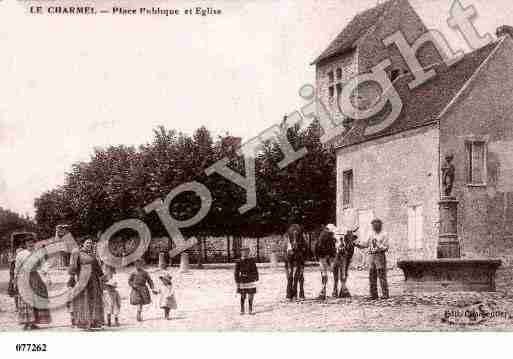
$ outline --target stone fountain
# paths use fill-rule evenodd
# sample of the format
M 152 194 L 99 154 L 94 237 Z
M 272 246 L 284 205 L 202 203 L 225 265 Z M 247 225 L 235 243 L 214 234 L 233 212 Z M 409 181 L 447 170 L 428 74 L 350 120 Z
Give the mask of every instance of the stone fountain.
M 458 200 L 451 195 L 455 176 L 455 169 L 452 163 L 453 156 L 447 156 L 442 171 L 443 195 L 439 202 L 439 213 L 440 219 L 439 236 L 437 250 L 437 259 L 429 260 L 408 260 L 398 261 L 398 267 L 403 270 L 405 279 L 404 286 L 406 292 L 431 292 L 454 291 L 495 291 L 495 277 L 497 268 L 501 265 L 501 260 L 485 259 L 461 259 L 460 244 L 457 231 L 457 220 Z

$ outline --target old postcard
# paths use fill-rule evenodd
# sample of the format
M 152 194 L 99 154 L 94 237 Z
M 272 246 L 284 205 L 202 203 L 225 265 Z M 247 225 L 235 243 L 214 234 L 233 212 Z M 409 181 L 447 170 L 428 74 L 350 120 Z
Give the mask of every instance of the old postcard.
M 0 331 L 24 336 L 94 332 L 95 337 L 133 332 L 416 331 L 513 331 L 513 10 L 508 0 L 437 0 L 157 1 L 99 1 L 2 0 L 0 8 Z M 23 340 L 13 347 L 16 352 L 46 352 L 46 343 Z

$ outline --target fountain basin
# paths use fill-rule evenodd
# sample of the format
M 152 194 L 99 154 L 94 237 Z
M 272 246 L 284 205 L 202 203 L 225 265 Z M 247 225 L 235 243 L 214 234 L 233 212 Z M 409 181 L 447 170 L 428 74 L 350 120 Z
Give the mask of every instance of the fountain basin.
M 501 261 L 497 259 L 474 259 L 446 258 L 444 259 L 422 260 L 403 260 L 397 262 L 398 267 L 403 270 L 405 278 L 404 287 L 405 292 L 434 292 L 457 291 L 475 291 L 479 292 L 488 291 L 495 291 L 495 280 L 496 270 L 501 266 Z

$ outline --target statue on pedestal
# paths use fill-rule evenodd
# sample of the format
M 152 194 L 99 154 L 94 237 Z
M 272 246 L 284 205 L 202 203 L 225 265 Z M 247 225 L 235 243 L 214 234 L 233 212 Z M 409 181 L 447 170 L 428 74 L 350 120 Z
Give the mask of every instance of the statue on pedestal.
M 447 155 L 445 158 L 445 162 L 442 167 L 442 185 L 444 196 L 449 197 L 451 196 L 452 191 L 455 178 L 455 167 L 452 163 L 454 156 L 452 155 Z

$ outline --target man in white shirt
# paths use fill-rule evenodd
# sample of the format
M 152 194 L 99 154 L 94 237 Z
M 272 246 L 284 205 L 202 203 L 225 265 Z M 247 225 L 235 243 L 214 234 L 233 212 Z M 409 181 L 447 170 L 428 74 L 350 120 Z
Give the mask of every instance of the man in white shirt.
M 370 294 L 370 299 L 373 300 L 378 299 L 377 279 L 379 278 L 383 299 L 389 299 L 389 294 L 386 270 L 387 270 L 386 263 L 386 253 L 389 247 L 388 236 L 383 230 L 383 222 L 379 219 L 375 219 L 371 222 L 372 230 L 367 241 L 354 243 L 360 249 L 366 248 L 367 250 L 369 261 L 368 260 L 369 270 Z

